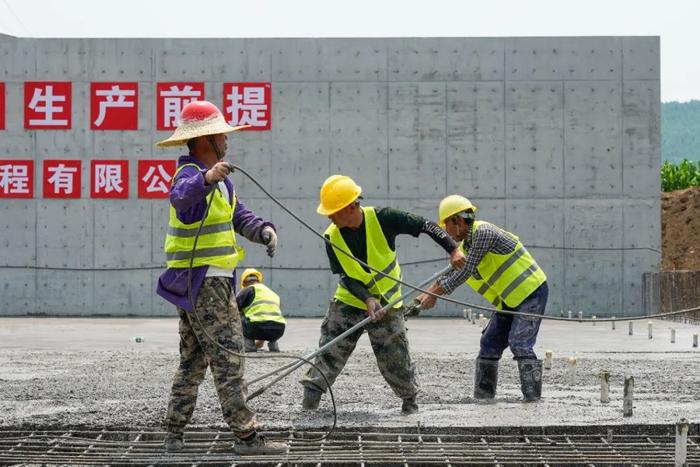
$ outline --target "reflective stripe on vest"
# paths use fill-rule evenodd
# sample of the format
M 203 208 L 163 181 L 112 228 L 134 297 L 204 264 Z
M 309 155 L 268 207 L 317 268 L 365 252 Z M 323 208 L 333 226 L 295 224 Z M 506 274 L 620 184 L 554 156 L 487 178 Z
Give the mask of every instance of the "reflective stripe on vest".
M 250 305 L 241 310 L 250 323 L 261 322 L 266 322 L 271 321 L 283 324 L 286 323 L 281 311 L 279 296 L 264 284 L 257 283 L 249 286 L 254 288 L 255 292 L 254 298 Z
M 373 271 L 367 271 L 355 260 L 334 248 L 336 256 L 343 270 L 348 277 L 358 280 L 368 288 L 370 293 L 383 303 L 387 303 L 401 296 L 401 284 L 390 278 L 401 279 L 401 271 L 395 251 L 391 250 L 382 230 L 373 207 L 361 207 L 364 214 L 364 225 L 366 237 L 367 263 L 374 268 L 382 271 L 391 277 L 386 277 Z M 339 283 L 336 289 L 335 298 L 340 301 L 351 306 L 365 310 L 367 309 L 367 305 Z M 349 253 L 350 250 L 342 236 L 340 230 L 335 224 L 331 224 L 326 230 L 324 234 L 333 243 Z M 398 302 L 393 308 L 398 308 L 402 307 L 402 302 Z
M 198 237 L 193 263 L 194 267 L 208 265 L 226 269 L 233 269 L 244 256 L 243 249 L 237 245 L 232 222 L 236 204 L 236 194 L 232 192 L 232 203 L 225 199 L 220 190 L 215 188 L 210 193 L 205 200 L 207 204 L 213 195 L 214 198 Z M 168 268 L 185 268 L 189 267 L 194 242 L 201 220 L 190 224 L 185 224 L 178 219 L 175 208 L 171 204 L 169 212 L 169 223 L 164 246 Z M 179 172 L 185 167 L 190 166 L 199 169 L 196 164 L 182 164 L 177 170 L 173 179 L 173 184 Z
M 546 280 L 546 276 L 526 249 L 514 234 L 503 230 L 505 234 L 510 235 L 516 242 L 516 246 L 513 252 L 503 255 L 491 252 L 487 252 L 477 267 L 481 279 L 470 276 L 466 282 L 472 289 L 483 296 L 497 308 L 502 310 L 504 302 L 509 308 L 514 308 L 521 304 L 526 298 Z M 472 228 L 472 237 L 479 225 L 489 224 L 483 221 L 475 221 Z M 466 256 L 468 251 L 463 242 L 459 246 Z

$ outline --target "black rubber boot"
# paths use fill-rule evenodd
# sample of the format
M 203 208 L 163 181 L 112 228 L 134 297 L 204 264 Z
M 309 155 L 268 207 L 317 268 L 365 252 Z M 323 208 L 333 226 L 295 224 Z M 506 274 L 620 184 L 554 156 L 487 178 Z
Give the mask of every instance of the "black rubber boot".
M 403 399 L 401 414 L 406 415 L 410 415 L 416 413 L 419 409 L 418 405 L 416 401 L 416 396 Z
M 305 387 L 303 399 L 302 406 L 304 410 L 314 411 L 318 409 L 323 392 L 311 388 Z
M 280 352 L 280 350 L 279 345 L 277 341 L 273 342 L 272 341 L 268 341 L 268 348 L 270 352 Z
M 255 344 L 255 340 L 247 338 L 244 338 L 245 353 L 246 352 L 257 352 L 257 348 Z
M 475 365 L 474 388 L 474 398 L 479 399 L 493 399 L 495 396 L 497 385 L 499 360 L 494 360 L 484 359 L 480 357 L 476 359 Z
M 518 366 L 524 402 L 534 402 L 540 400 L 542 387 L 542 360 L 534 359 L 527 359 L 525 360 L 518 360 Z
M 167 452 L 174 452 L 179 451 L 183 449 L 184 445 L 183 433 L 179 432 L 168 432 L 164 440 L 164 447 Z

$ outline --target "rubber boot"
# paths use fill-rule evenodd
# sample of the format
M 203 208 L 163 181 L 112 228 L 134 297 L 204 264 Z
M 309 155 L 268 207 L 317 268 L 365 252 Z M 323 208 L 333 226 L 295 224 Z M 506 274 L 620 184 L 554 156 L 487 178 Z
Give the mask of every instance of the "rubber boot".
M 318 409 L 323 392 L 311 388 L 305 387 L 302 405 L 304 411 L 305 410 L 314 411 Z
M 408 398 L 403 399 L 402 407 L 401 411 L 402 415 L 410 415 L 416 413 L 419 409 L 418 405 L 416 401 L 416 395 Z
M 268 350 L 271 352 L 280 352 L 280 349 L 277 341 L 274 342 L 270 341 L 268 343 Z
M 540 400 L 542 387 L 542 360 L 534 359 L 527 359 L 525 360 L 518 360 L 518 366 L 524 402 L 534 402 Z
M 257 348 L 254 340 L 246 337 L 245 339 L 244 337 L 244 342 L 245 352 L 257 352 Z
M 271 441 L 267 440 L 261 435 L 255 433 L 249 438 L 244 440 L 242 439 L 237 439 L 234 444 L 233 449 L 234 452 L 239 455 L 274 455 L 287 453 L 288 445 L 285 443 Z
M 164 447 L 167 452 L 173 452 L 182 450 L 184 446 L 184 442 L 183 433 L 177 432 L 168 432 L 164 440 Z
M 492 399 L 495 397 L 498 377 L 498 370 L 499 360 L 494 360 L 484 359 L 480 357 L 476 359 L 475 365 L 474 388 L 474 399 Z

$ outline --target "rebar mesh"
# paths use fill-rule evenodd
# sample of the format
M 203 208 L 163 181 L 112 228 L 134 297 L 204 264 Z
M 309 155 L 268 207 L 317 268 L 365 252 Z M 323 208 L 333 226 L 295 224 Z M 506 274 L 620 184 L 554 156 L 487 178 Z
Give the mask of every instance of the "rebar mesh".
M 455 434 L 445 430 L 428 434 L 412 433 L 374 433 L 336 432 L 331 440 L 313 441 L 309 439 L 322 433 L 304 432 L 267 432 L 266 436 L 290 443 L 289 453 L 281 456 L 236 456 L 232 450 L 233 436 L 226 432 L 188 432 L 185 436 L 185 449 L 176 453 L 166 453 L 163 448 L 164 433 L 148 431 L 0 431 L 0 465 L 73 465 L 148 466 L 152 465 L 195 466 L 238 466 L 253 465 L 304 466 L 356 465 L 360 466 L 431 465 L 455 466 L 468 465 L 547 465 L 556 466 L 577 465 L 600 466 L 625 465 L 651 466 L 674 465 L 674 435 L 618 434 L 571 434 L 503 435 Z M 696 435 L 688 438 L 687 465 L 700 464 L 700 441 Z

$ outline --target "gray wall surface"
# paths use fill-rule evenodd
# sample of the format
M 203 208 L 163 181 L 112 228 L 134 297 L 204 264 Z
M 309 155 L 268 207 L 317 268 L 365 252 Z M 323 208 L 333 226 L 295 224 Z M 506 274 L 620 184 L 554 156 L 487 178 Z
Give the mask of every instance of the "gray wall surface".
M 221 107 L 223 81 L 272 82 L 272 131 L 236 133 L 229 139 L 229 159 L 250 171 L 281 201 L 321 231 L 329 222 L 315 213 L 321 182 L 332 173 L 349 174 L 364 188 L 365 205 L 394 206 L 436 219 L 439 199 L 451 193 L 463 193 L 479 206 L 478 216 L 518 234 L 548 275 L 550 287 L 549 315 L 570 309 L 588 314 L 624 316 L 640 313 L 642 272 L 657 271 L 660 260 L 660 148 L 659 37 L 338 39 L 20 39 L 0 35 L 0 82 L 6 82 L 6 130 L 0 132 L 0 159 L 35 159 L 35 179 L 40 180 L 42 159 L 83 159 L 82 199 L 44 200 L 39 182 L 33 200 L 0 199 L 0 315 L 49 314 L 173 315 L 173 307 L 153 293 L 164 262 L 162 247 L 167 221 L 168 200 L 136 199 L 136 159 L 176 158 L 179 151 L 156 149 L 153 144 L 171 133 L 155 131 L 155 86 L 158 81 L 205 81 L 206 98 Z M 281 295 L 287 315 L 321 316 L 335 286 L 321 242 L 296 223 L 241 174 L 233 174 L 240 200 L 279 226 L 280 252 L 270 261 L 261 246 L 241 240 L 248 253 L 242 267 L 262 266 L 267 282 Z M 23 82 L 32 80 L 73 81 L 73 127 L 69 131 L 23 130 Z M 89 86 L 92 81 L 139 81 L 139 131 L 91 131 L 89 123 Z M 130 200 L 89 199 L 89 159 L 130 159 Z M 405 263 L 444 257 L 443 251 L 428 238 L 404 236 L 397 240 L 399 259 Z M 447 263 L 405 264 L 404 279 L 415 283 Z M 481 304 L 486 303 L 463 287 L 453 296 Z M 461 314 L 462 306 L 441 303 L 438 314 Z

